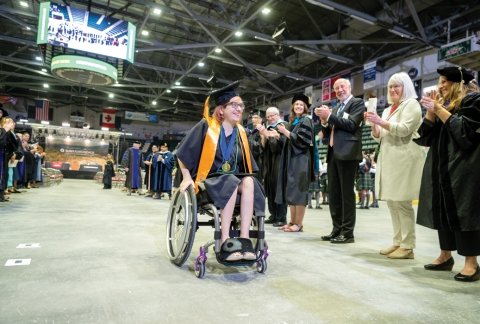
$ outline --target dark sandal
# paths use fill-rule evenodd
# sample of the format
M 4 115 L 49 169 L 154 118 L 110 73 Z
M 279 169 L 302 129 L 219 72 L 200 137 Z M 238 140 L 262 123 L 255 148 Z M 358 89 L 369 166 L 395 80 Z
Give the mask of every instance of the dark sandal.
M 289 223 L 278 228 L 278 230 L 284 230 L 288 228 L 289 228 L 289 227 L 294 225 L 293 223 L 289 222 Z
M 303 225 L 293 224 L 293 225 L 285 229 L 284 228 L 284 232 L 303 232 Z

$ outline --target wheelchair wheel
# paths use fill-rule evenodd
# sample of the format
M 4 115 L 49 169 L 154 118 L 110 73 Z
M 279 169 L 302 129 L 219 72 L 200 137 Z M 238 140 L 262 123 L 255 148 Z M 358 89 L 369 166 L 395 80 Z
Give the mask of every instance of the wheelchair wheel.
M 256 264 L 258 274 L 259 273 L 265 273 L 267 269 L 267 262 L 266 260 L 262 258 L 263 259 L 259 259 Z
M 195 193 L 193 187 L 191 186 L 184 192 L 176 191 L 169 209 L 166 229 L 167 233 L 166 237 L 167 241 L 167 248 L 169 256 L 172 262 L 179 267 L 183 265 L 189 256 L 194 242 L 195 234 L 197 227 L 197 210 Z
M 205 273 L 205 262 L 202 262 L 197 260 L 194 265 L 194 269 L 196 277 L 200 279 L 201 279 L 204 277 Z

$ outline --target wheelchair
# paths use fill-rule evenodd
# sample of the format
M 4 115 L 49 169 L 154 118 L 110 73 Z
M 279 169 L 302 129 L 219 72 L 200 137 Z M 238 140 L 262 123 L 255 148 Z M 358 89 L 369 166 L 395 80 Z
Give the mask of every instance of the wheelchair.
M 197 278 L 203 278 L 205 274 L 207 255 L 209 247 L 213 245 L 217 261 L 221 264 L 228 266 L 256 266 L 257 273 L 264 273 L 267 268 L 268 247 L 265 240 L 264 221 L 264 216 L 253 216 L 249 234 L 255 249 L 256 260 L 244 260 L 233 262 L 224 261 L 221 257 L 221 234 L 220 230 L 221 226 L 220 214 L 216 207 L 209 201 L 206 191 L 200 186 L 200 193 L 196 195 L 191 185 L 185 192 L 175 191 L 170 204 L 167 221 L 166 232 L 167 248 L 170 261 L 180 268 L 188 259 L 194 242 L 196 232 L 200 226 L 209 226 L 214 228 L 214 239 L 199 247 L 199 254 L 194 263 L 194 271 Z M 233 215 L 230 230 L 230 238 L 239 237 L 240 232 L 239 199 L 237 195 L 237 203 Z M 207 215 L 212 218 L 207 221 L 198 221 L 198 215 Z

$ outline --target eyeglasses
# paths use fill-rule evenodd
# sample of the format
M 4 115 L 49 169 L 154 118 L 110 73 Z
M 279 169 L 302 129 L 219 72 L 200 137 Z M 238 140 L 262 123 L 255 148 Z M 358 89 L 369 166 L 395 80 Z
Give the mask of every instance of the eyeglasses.
M 245 108 L 245 104 L 243 103 L 233 102 L 229 102 L 224 106 L 227 107 L 225 106 L 230 106 L 236 110 L 241 110 L 242 112 Z

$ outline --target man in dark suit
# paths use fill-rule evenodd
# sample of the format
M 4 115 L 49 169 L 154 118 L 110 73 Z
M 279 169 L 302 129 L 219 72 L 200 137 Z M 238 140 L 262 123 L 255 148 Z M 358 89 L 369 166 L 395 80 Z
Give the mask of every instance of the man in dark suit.
M 334 84 L 334 90 L 339 101 L 337 107 L 332 110 L 324 105 L 315 109 L 315 114 L 320 118 L 324 137 L 330 139 L 328 148 L 327 157 L 328 166 L 327 171 L 329 186 L 329 204 L 333 227 L 332 231 L 329 235 L 321 236 L 322 240 L 334 243 L 354 243 L 354 230 L 356 215 L 354 185 L 358 164 L 362 159 L 362 132 L 361 127 L 365 106 L 362 99 L 354 98 L 351 94 L 351 85 L 348 79 L 338 79 Z

